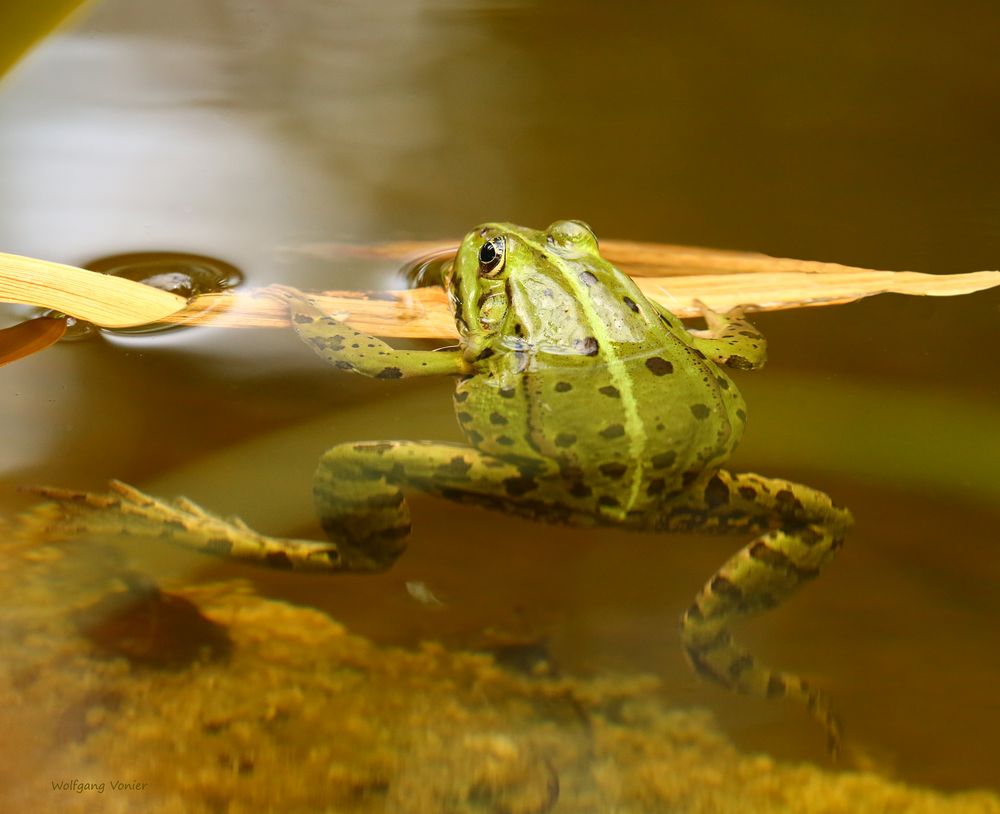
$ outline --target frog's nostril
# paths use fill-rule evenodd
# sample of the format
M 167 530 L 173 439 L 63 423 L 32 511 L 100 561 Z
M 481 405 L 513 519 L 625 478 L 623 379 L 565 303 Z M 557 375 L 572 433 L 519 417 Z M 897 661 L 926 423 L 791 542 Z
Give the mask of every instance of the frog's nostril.
M 598 241 L 596 235 L 588 224 L 580 220 L 564 220 L 553 223 L 547 230 L 548 241 L 566 250 L 595 253 L 598 249 Z

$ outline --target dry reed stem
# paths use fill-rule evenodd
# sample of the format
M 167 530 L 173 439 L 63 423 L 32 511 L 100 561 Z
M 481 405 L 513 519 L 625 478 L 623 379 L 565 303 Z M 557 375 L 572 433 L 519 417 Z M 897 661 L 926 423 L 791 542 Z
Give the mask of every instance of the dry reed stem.
M 986 271 L 949 275 L 881 271 L 827 263 L 768 257 L 760 254 L 608 240 L 601 245 L 604 255 L 634 276 L 643 293 L 682 318 L 699 316 L 696 299 L 721 312 L 740 305 L 759 311 L 846 303 L 879 293 L 944 296 L 969 293 L 1000 285 L 1000 271 Z M 220 327 L 283 327 L 289 325 L 284 304 L 256 290 L 201 295 L 185 305 L 180 297 L 128 280 L 34 259 L 0 254 L 0 300 L 46 306 L 105 327 L 124 327 L 155 322 Z M 314 295 L 324 310 L 358 329 L 375 335 L 417 338 L 454 338 L 456 331 L 445 293 L 437 287 L 385 292 L 328 291 Z M 321 255 L 379 257 L 414 263 L 431 258 L 442 260 L 454 254 L 454 242 L 419 242 L 363 247 L 328 244 L 299 247 L 298 252 Z

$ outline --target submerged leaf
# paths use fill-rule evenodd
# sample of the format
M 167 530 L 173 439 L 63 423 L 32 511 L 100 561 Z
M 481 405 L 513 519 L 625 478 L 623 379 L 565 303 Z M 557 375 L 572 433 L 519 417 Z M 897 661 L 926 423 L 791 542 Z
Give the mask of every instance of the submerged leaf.
M 26 321 L 0 331 L 0 367 L 45 349 L 59 340 L 65 333 L 67 325 L 65 318 L 42 317 Z

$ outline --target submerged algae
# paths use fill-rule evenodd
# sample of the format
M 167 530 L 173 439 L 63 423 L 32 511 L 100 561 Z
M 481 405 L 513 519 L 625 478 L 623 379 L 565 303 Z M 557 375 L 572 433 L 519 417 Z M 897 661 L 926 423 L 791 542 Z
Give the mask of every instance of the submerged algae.
M 499 668 L 491 658 L 427 644 L 416 651 L 378 647 L 316 611 L 262 599 L 242 582 L 173 590 L 173 594 L 228 634 L 229 648 L 206 647 L 194 661 L 152 663 L 95 644 L 79 621 L 109 603 L 108 594 L 126 595 L 136 578 L 119 568 L 120 559 L 99 545 L 7 545 L 0 547 L 0 720 L 7 746 L 0 768 L 0 802 L 12 809 L 43 811 L 244 812 L 497 812 L 529 814 L 548 812 L 802 812 L 1000 814 L 1000 798 L 986 792 L 946 796 L 857 772 L 833 772 L 739 753 L 720 733 L 707 713 L 669 708 L 651 678 L 611 676 L 590 680 L 527 677 Z

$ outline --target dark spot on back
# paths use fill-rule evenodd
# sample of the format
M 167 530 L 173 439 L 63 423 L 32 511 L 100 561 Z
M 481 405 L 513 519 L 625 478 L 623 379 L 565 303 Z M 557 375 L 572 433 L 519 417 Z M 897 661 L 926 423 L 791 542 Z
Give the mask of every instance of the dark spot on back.
M 293 315 L 292 320 L 297 324 L 309 324 L 314 321 L 314 317 L 306 314 L 297 313 Z
M 738 491 L 741 497 L 747 500 L 754 500 L 757 496 L 757 491 L 753 487 L 747 486 L 741 486 Z
M 695 404 L 690 407 L 691 412 L 696 419 L 701 420 L 705 419 L 710 415 L 711 411 L 707 405 L 699 403 L 700 404 Z
M 464 402 L 469 396 L 469 391 L 459 391 L 454 394 L 454 401 L 458 403 Z
M 647 489 L 647 495 L 651 496 L 662 493 L 665 489 L 665 479 L 661 478 L 656 478 L 651 480 L 650 479 Z
M 501 425 L 505 425 L 508 423 L 508 419 L 503 415 L 495 411 L 490 414 L 489 421 L 490 419 L 491 424 L 499 426 Z
M 596 283 L 597 283 L 597 278 L 594 274 L 586 270 L 579 273 L 579 279 L 588 287 L 590 287 Z
M 744 357 L 737 355 L 731 355 L 725 360 L 724 364 L 729 367 L 745 370 L 750 370 L 753 366 L 751 362 Z
M 652 466 L 657 469 L 661 469 L 669 467 L 673 465 L 676 459 L 676 451 L 666 451 L 668 452 L 659 453 L 653 456 L 651 460 Z
M 567 392 L 572 390 L 572 385 L 567 382 L 562 381 L 556 383 L 554 388 L 556 392 Z
M 620 507 L 620 503 L 618 499 L 612 496 L 605 495 L 598 498 L 598 505 L 608 507 Z
M 626 472 L 628 468 L 624 463 L 618 462 L 611 462 L 609 463 L 601 464 L 598 468 L 601 473 L 607 477 L 615 479 L 620 479 Z
M 599 352 L 599 344 L 595 337 L 586 337 L 582 339 L 577 339 L 573 341 L 573 346 L 581 355 L 590 356 L 596 356 Z
M 620 424 L 613 424 L 608 426 L 599 432 L 599 435 L 606 439 L 611 439 L 624 436 L 625 432 L 624 426 Z
M 402 378 L 402 373 L 399 367 L 386 367 L 376 375 L 376 378 L 381 379 L 397 379 Z
M 508 386 L 499 388 L 499 395 L 504 398 L 513 398 L 515 395 L 515 388 Z
M 459 422 L 464 424 L 472 421 L 473 417 L 470 413 L 463 411 L 457 413 L 456 417 Z
M 505 435 L 501 435 L 495 439 L 498 444 L 505 446 L 511 446 L 515 443 L 513 439 Z
M 620 394 L 619 390 L 615 387 L 610 385 L 606 385 L 598 389 L 598 392 L 606 396 L 613 398 L 620 398 Z
M 645 365 L 655 376 L 662 376 L 673 372 L 673 366 L 671 362 L 660 357 L 651 357 L 645 360 Z
M 636 313 L 639 313 L 639 307 L 634 300 L 627 296 L 626 295 L 623 299 L 624 304 L 631 310 Z
M 577 482 L 570 487 L 568 491 L 573 497 L 584 498 L 589 497 L 592 493 L 592 489 L 586 484 L 582 482 Z
M 570 433 L 558 433 L 554 440 L 555 445 L 561 447 L 568 447 L 574 444 L 577 440 L 577 436 Z

